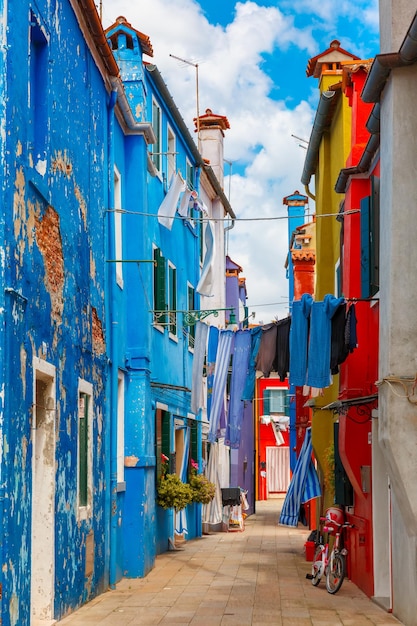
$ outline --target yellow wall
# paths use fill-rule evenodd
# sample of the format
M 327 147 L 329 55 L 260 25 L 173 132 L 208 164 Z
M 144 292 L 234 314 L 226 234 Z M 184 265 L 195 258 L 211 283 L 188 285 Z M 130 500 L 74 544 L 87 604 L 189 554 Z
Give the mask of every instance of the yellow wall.
M 315 178 L 316 212 L 317 217 L 316 234 L 316 277 L 315 300 L 320 301 L 329 293 L 336 295 L 336 265 L 339 261 L 340 237 L 340 225 L 335 216 L 329 217 L 320 217 L 321 215 L 338 214 L 342 196 L 334 191 L 334 187 L 341 168 L 345 167 L 350 148 L 351 122 L 351 112 L 346 98 L 340 93 L 334 112 L 330 128 L 323 136 L 319 152 L 319 160 Z M 312 443 L 319 466 L 321 476 L 325 466 L 326 450 L 333 440 L 333 430 L 334 416 L 333 411 L 319 409 L 338 399 L 339 377 L 335 376 L 331 387 L 325 390 L 324 395 L 316 398 L 312 424 Z M 330 86 L 338 83 L 342 76 L 331 72 L 323 74 L 320 83 L 320 90 L 328 90 Z M 323 510 L 334 503 L 329 494 L 324 494 Z

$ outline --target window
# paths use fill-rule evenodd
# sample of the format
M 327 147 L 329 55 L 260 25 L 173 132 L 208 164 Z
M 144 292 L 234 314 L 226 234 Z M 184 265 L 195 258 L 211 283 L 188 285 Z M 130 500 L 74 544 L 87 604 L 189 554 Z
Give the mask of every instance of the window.
M 168 143 L 167 166 L 167 184 L 169 188 L 172 178 L 176 171 L 176 137 L 170 126 L 168 126 Z
M 177 334 L 177 312 L 176 314 L 177 306 L 177 270 L 169 261 L 168 266 L 168 290 L 169 300 L 168 304 L 169 312 L 169 331 L 171 335 L 176 336 Z
M 161 141 L 161 110 L 159 106 L 155 100 L 152 101 L 152 125 L 156 140 L 152 147 L 153 157 L 152 156 L 153 163 L 158 172 L 162 171 L 161 170 L 162 142 Z
M 285 388 L 265 388 L 263 396 L 263 402 L 264 406 L 263 409 L 265 415 L 285 415 L 288 409 L 287 404 L 287 398 L 288 390 Z
M 195 289 L 189 283 L 187 287 L 188 293 L 188 311 L 195 311 Z M 194 348 L 195 340 L 195 324 L 188 327 L 188 347 L 192 349 Z
M 121 177 L 119 172 L 115 166 L 114 177 L 114 207 L 115 211 L 114 215 L 115 233 L 115 251 L 116 273 L 116 283 L 123 289 L 123 243 L 122 245 L 123 237 L 122 233 L 121 192 Z
M 79 380 L 78 395 L 78 497 L 79 517 L 84 519 L 91 515 L 92 509 L 92 419 L 93 414 L 92 405 L 92 385 L 83 380 Z
M 372 190 L 371 195 L 362 199 L 360 204 L 361 214 L 361 297 L 366 298 L 374 296 L 379 291 L 379 243 L 380 233 L 379 178 L 373 176 L 371 180 L 372 186 Z
M 195 186 L 195 169 L 188 159 L 186 159 L 186 180 L 187 186 L 190 190 L 194 190 Z
M 155 440 L 156 470 L 156 479 L 158 480 L 161 475 L 162 469 L 162 454 L 169 459 L 169 471 L 175 471 L 172 464 L 170 445 L 170 414 L 166 411 L 157 407 L 155 415 L 155 428 L 156 436 Z
M 166 277 L 165 260 L 160 249 L 158 248 L 154 248 L 153 261 L 154 259 L 154 284 L 153 295 L 154 301 L 153 305 L 154 311 L 154 325 L 162 324 L 166 323 L 166 314 L 162 312 L 166 311 L 167 306 L 166 297 L 166 290 L 165 286 Z
M 29 60 L 30 66 L 29 103 L 30 107 L 30 122 L 33 144 L 34 162 L 36 169 L 45 167 L 47 145 L 47 130 L 48 126 L 47 113 L 47 100 L 46 96 L 47 92 L 48 76 L 48 43 L 45 31 L 41 26 L 35 14 L 32 12 L 31 17 L 30 40 L 30 56 Z

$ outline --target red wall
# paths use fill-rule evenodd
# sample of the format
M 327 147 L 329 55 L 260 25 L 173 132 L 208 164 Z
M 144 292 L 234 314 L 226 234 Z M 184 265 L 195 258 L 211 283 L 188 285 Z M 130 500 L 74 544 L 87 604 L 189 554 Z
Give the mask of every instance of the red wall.
M 266 447 L 276 445 L 276 440 L 271 424 L 266 425 L 259 422 L 258 435 L 258 500 L 267 500 L 266 478 L 261 475 L 263 469 L 263 463 L 266 469 Z M 260 398 L 259 403 L 259 415 L 264 415 L 263 397 L 265 388 L 270 387 L 279 387 L 288 389 L 288 385 L 287 381 L 281 382 L 279 379 L 273 378 L 258 379 L 257 383 L 258 387 L 258 392 L 257 397 Z M 284 446 L 289 446 L 289 431 L 281 431 L 285 441 Z

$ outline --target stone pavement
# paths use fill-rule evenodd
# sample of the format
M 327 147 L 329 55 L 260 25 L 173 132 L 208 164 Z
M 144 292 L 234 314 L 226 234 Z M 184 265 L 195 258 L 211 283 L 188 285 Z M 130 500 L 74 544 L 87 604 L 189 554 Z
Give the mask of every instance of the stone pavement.
M 143 579 L 123 579 L 114 590 L 108 591 L 59 622 L 59 626 L 150 626 L 154 624 L 170 624 L 204 626 L 263 626 L 269 624 L 277 626 L 385 626 L 401 623 L 370 600 L 350 580 L 345 580 L 339 592 L 334 595 L 327 594 L 323 579 L 317 588 L 304 576 L 311 571 L 311 564 L 305 560 L 304 543 L 310 531 L 301 526 L 297 529 L 277 525 L 282 499 L 272 499 L 256 504 L 256 514 L 247 518 L 244 532 L 222 532 L 210 534 L 184 544 L 184 549 L 165 553 L 157 557 L 154 569 Z

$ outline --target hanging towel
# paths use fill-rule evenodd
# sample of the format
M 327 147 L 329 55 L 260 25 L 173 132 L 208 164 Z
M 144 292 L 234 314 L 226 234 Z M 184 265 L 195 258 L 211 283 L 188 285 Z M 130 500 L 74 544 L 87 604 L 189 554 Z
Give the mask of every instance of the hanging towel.
M 196 289 L 199 294 L 205 296 L 213 296 L 214 278 L 214 267 L 215 245 L 214 229 L 210 219 L 208 220 L 205 231 L 205 241 L 206 251 L 200 279 Z
M 258 326 L 250 329 L 251 337 L 251 350 L 249 359 L 245 385 L 242 396 L 242 400 L 252 401 L 255 393 L 256 369 L 256 360 L 262 336 L 262 327 Z
M 204 361 L 206 354 L 206 346 L 209 327 L 204 323 L 197 320 L 196 327 L 195 339 L 192 370 L 191 407 L 191 411 L 196 415 L 201 407 Z
M 216 441 L 218 433 L 218 428 L 222 412 L 224 408 L 225 392 L 230 358 L 233 348 L 234 332 L 231 330 L 222 330 L 220 333 L 216 359 L 216 366 L 213 384 L 213 389 L 210 416 L 210 427 L 208 435 L 208 441 L 212 442 Z
M 277 325 L 275 322 L 262 326 L 262 336 L 256 362 L 256 369 L 262 372 L 265 378 L 268 378 L 273 369 L 276 358 L 276 349 Z
M 239 448 L 244 410 L 244 403 L 241 398 L 245 384 L 251 348 L 251 335 L 249 331 L 242 330 L 235 333 L 230 393 L 228 421 L 226 429 L 225 444 L 231 448 Z
M 209 330 L 209 334 L 207 352 L 207 419 L 210 420 L 211 407 L 213 387 L 214 378 L 216 362 L 216 357 L 218 345 L 219 333 L 219 329 L 210 325 Z
M 289 369 L 290 377 L 290 384 L 297 386 L 303 386 L 306 381 L 308 336 L 309 321 L 313 299 L 310 294 L 303 294 L 301 300 L 292 302 L 292 319 L 290 331 L 290 365 Z
M 312 460 L 311 428 L 307 427 L 302 447 L 300 451 L 281 511 L 279 520 L 279 524 L 296 527 L 298 524 L 301 504 L 306 502 L 321 495 L 321 488 L 317 473 Z
M 340 305 L 345 300 L 342 298 L 337 298 L 331 294 L 327 294 L 322 302 L 314 302 L 312 305 L 310 331 L 309 345 L 308 350 L 307 385 L 321 389 L 329 386 L 331 381 L 330 363 L 331 345 L 331 319 Z
M 192 192 L 191 190 L 187 188 L 183 194 L 181 199 L 180 204 L 178 211 L 179 215 L 184 218 L 188 217 L 189 205 L 190 200 L 191 198 Z
M 171 230 L 175 213 L 181 192 L 185 191 L 186 184 L 182 177 L 178 172 L 173 177 L 168 191 L 158 210 L 158 222 L 162 225 Z

